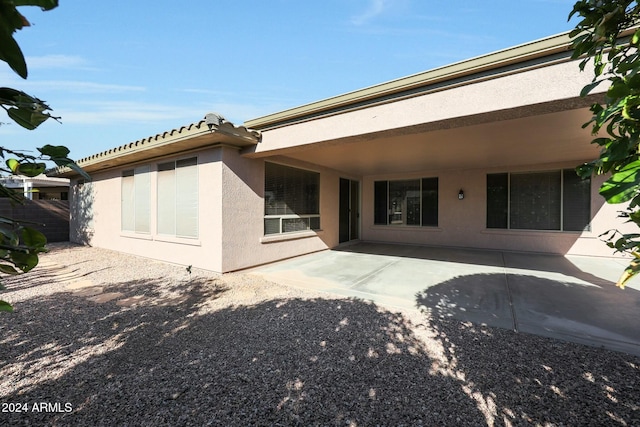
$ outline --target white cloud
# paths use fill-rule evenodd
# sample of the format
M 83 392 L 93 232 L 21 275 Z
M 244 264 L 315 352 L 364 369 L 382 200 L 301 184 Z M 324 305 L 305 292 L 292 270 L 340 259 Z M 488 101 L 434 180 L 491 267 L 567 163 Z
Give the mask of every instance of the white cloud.
M 371 0 L 367 9 L 363 13 L 353 17 L 352 16 L 351 23 L 358 26 L 362 25 L 373 19 L 383 13 L 388 6 L 390 2 L 389 0 Z
M 82 57 L 70 55 L 53 54 L 50 55 L 27 57 L 25 59 L 29 69 L 49 69 L 53 68 L 72 69 L 89 69 L 86 62 Z
M 173 121 L 184 119 L 186 124 L 199 120 L 207 112 L 201 111 L 196 112 L 192 110 L 169 105 L 128 101 L 105 101 L 80 104 L 76 105 L 78 109 L 73 108 L 67 109 L 63 107 L 55 110 L 61 116 L 63 123 L 74 124 L 107 124 L 115 126 L 126 123 L 147 123 Z M 162 131 L 166 129 L 158 129 Z
M 83 81 L 63 81 L 53 80 L 51 81 L 41 81 L 29 82 L 28 86 L 38 89 L 46 88 L 48 90 L 61 90 L 66 92 L 85 93 L 103 93 L 126 92 L 141 92 L 146 90 L 146 88 L 142 86 L 137 86 L 113 84 L 99 83 Z
M 209 112 L 216 112 L 237 125 L 241 125 L 244 121 L 276 112 L 282 109 L 282 105 L 257 105 L 253 103 L 199 103 L 187 106 L 129 101 L 106 101 L 104 102 L 87 102 L 67 108 L 63 107 L 56 108 L 55 115 L 61 116 L 63 124 L 73 125 L 78 124 L 125 126 L 131 124 L 157 124 L 157 132 L 162 132 L 177 126 L 185 125 L 199 121 Z
M 105 83 L 101 83 L 79 80 L 37 80 L 31 79 L 25 80 L 18 77 L 9 69 L 0 70 L 0 82 L 2 86 L 12 87 L 29 93 L 34 92 L 40 92 L 45 91 L 49 92 L 54 91 L 63 91 L 67 93 L 112 93 L 135 92 L 142 92 L 148 89 L 143 86 L 126 85 Z

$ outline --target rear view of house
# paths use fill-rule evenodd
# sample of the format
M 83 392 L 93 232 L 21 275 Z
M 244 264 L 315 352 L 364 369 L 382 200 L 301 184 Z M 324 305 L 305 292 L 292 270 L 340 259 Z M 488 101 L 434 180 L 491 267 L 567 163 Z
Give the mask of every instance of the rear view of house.
M 589 131 L 581 127 L 591 116 L 588 108 L 602 92 L 581 99 L 579 92 L 592 78 L 570 59 L 568 35 L 562 34 L 245 122 L 239 127 L 212 113 L 199 122 L 91 156 L 78 162 L 94 179 L 85 183 L 70 170 L 60 174 L 72 178 L 71 205 L 71 240 L 111 249 L 220 272 L 233 271 L 336 246 L 355 240 L 567 254 L 606 256 L 612 253 L 597 237 L 603 232 L 617 227 L 615 206 L 606 206 L 597 191 L 602 179 L 580 180 L 573 168 L 598 156 Z

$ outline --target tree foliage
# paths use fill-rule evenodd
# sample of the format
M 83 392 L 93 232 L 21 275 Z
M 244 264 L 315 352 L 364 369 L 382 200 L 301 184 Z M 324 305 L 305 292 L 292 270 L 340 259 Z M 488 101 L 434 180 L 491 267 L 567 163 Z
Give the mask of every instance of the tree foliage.
M 0 273 L 13 275 L 29 271 L 39 263 L 38 254 L 46 251 L 46 238 L 42 233 L 24 222 L 16 221 L 10 218 L 0 217 Z M 37 6 L 46 11 L 58 7 L 58 0 L 0 0 L 0 60 L 6 62 L 12 70 L 25 80 L 28 72 L 24 55 L 13 36 L 16 31 L 29 26 L 29 22 L 16 8 L 23 6 Z M 46 161 L 51 161 L 57 165 L 70 167 L 84 176 L 89 177 L 68 157 L 69 151 L 65 146 L 55 146 L 47 144 L 38 149 L 39 154 L 33 155 L 0 146 L 0 155 L 5 161 L 6 166 L 0 166 L 0 171 L 11 174 L 33 177 L 43 173 L 46 168 Z M 20 90 L 0 86 L 0 105 L 14 122 L 26 129 L 33 130 L 50 118 L 58 120 L 49 113 L 51 109 L 45 102 Z M 22 196 L 0 185 L 0 197 L 8 197 L 14 202 L 23 202 Z M 11 305 L 0 299 L 0 311 L 13 311 Z
M 579 16 L 581 20 L 571 33 L 574 59 L 581 59 L 579 66 L 582 71 L 589 65 L 595 71 L 592 83 L 584 87 L 580 95 L 585 96 L 602 83 L 609 85 L 602 103 L 596 103 L 591 106 L 592 118 L 583 127 L 590 126 L 594 138 L 592 142 L 602 148 L 597 159 L 577 167 L 577 173 L 584 178 L 596 174 L 611 174 L 598 191 L 608 203 L 628 203 L 628 207 L 621 215 L 640 227 L 640 53 L 637 49 L 640 45 L 640 7 L 636 0 L 580 0 L 575 3 L 569 17 Z M 608 245 L 617 251 L 630 254 L 633 258 L 616 284 L 622 288 L 628 280 L 640 272 L 640 233 L 621 233 L 615 229 L 604 234 Z

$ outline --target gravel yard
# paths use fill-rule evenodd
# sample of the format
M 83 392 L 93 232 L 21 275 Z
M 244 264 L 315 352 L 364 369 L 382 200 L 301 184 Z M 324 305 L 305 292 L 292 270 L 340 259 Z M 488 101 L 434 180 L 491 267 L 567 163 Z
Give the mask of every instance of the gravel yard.
M 55 243 L 34 271 L 19 277 L 4 278 L 7 288 L 0 296 L 14 305 L 15 313 L 0 313 L 0 425 L 139 426 L 290 426 L 373 426 L 377 425 L 508 426 L 530 425 L 551 426 L 640 426 L 640 359 L 625 354 L 452 320 L 435 318 L 425 312 L 390 309 L 367 302 L 289 288 L 246 274 L 217 275 L 194 269 L 190 275 L 185 268 L 95 248 Z

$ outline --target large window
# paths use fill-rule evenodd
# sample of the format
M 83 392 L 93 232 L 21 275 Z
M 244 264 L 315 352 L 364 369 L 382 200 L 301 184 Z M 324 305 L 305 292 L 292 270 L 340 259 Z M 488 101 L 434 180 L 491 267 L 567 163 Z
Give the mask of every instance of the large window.
M 128 231 L 140 233 L 150 233 L 150 166 L 142 166 L 131 170 L 124 171 L 122 175 L 121 190 L 121 230 Z
M 306 230 L 316 230 L 320 228 L 319 202 L 320 184 L 320 177 L 319 173 L 309 171 L 272 163 L 265 163 L 265 205 L 264 228 L 265 235 L 292 232 Z
M 158 234 L 168 235 L 180 237 L 198 237 L 198 180 L 197 157 L 164 163 L 158 165 L 157 188 L 157 230 Z
M 487 228 L 545 230 L 583 231 L 589 229 L 590 217 L 590 202 L 591 184 L 590 179 L 581 180 L 573 169 L 541 172 L 487 174 Z
M 391 181 L 374 181 L 374 224 L 383 225 L 438 226 L 438 177 L 411 180 Z

